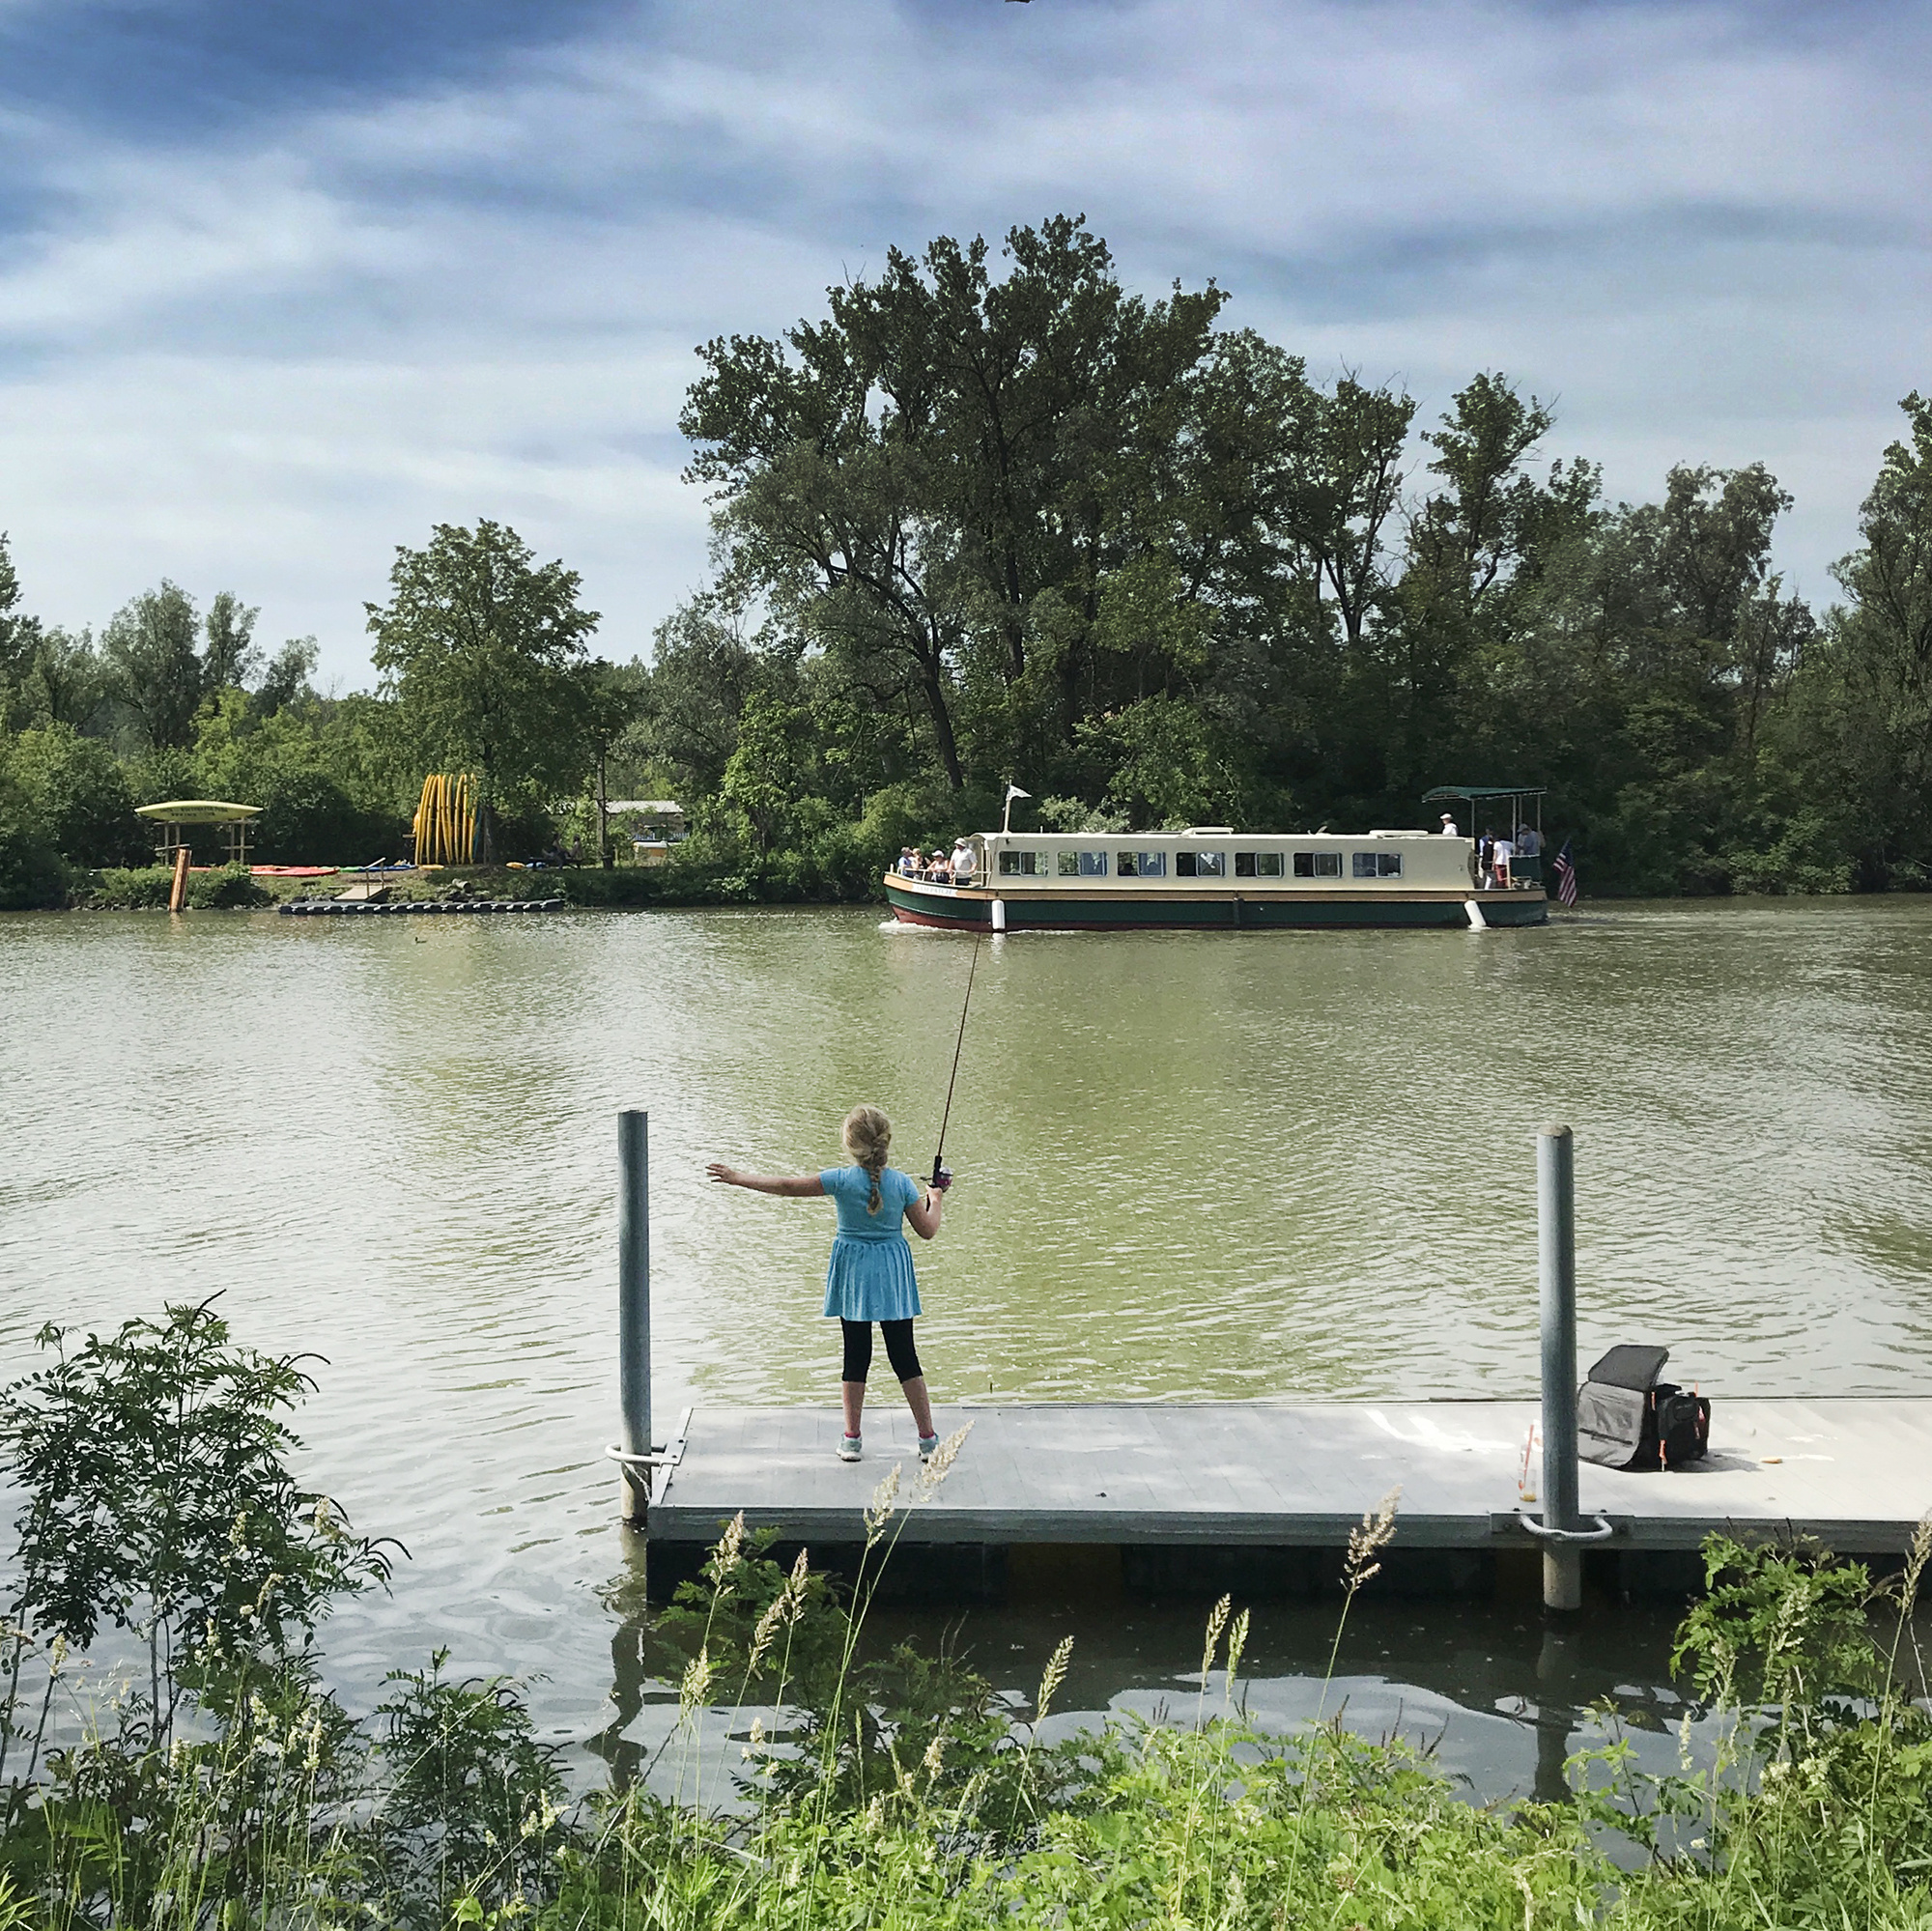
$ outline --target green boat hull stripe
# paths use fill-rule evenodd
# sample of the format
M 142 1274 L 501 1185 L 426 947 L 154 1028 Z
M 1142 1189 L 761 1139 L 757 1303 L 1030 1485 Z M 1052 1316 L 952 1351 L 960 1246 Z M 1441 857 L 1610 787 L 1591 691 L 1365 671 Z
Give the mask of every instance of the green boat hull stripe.
M 1280 895 L 1203 898 L 1167 894 L 1080 898 L 1047 896 L 1004 898 L 1007 930 L 1176 928 L 1217 929 L 1467 928 L 1466 900 L 1461 896 L 1407 897 L 1392 893 L 1348 896 Z M 912 892 L 888 879 L 886 895 L 895 913 L 910 922 L 964 930 L 991 930 L 991 898 Z M 1519 926 L 1548 923 L 1548 899 L 1542 893 L 1485 895 L 1478 900 L 1489 926 Z

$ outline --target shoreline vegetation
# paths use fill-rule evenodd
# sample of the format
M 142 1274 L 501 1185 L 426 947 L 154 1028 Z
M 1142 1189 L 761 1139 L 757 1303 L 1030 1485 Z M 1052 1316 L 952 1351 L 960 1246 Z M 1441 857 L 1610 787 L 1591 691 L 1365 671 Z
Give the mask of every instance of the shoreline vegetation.
M 489 518 L 435 525 L 364 603 L 374 691 L 319 691 L 315 639 L 258 639 L 259 611 L 226 589 L 202 602 L 165 579 L 89 630 L 43 622 L 0 535 L 0 909 L 128 900 L 153 850 L 134 807 L 191 796 L 254 804 L 261 863 L 355 865 L 400 855 L 426 777 L 468 780 L 479 864 L 561 852 L 586 867 L 575 902 L 823 902 L 867 898 L 903 843 L 929 849 L 998 823 L 1009 781 L 1027 790 L 1015 828 L 1113 833 L 1204 823 L 1280 831 L 1419 826 L 1428 788 L 1462 782 L 1547 787 L 1545 832 L 1573 844 L 1582 890 L 1603 896 L 1917 891 L 1932 886 L 1932 400 L 1909 394 L 1824 601 L 1799 595 L 1773 565 L 1774 535 L 1793 499 L 1763 464 L 1673 466 L 1645 501 L 1611 500 L 1590 457 L 1557 450 L 1555 412 L 1498 370 L 1481 370 L 1430 412 L 1399 384 L 1312 374 L 1304 356 L 1239 325 L 1222 284 L 1135 294 L 1082 218 L 1058 215 L 989 243 L 943 237 L 829 293 L 814 316 L 701 345 L 678 423 L 712 515 L 710 579 L 656 627 L 646 657 L 607 661 L 577 573 Z M 677 800 L 693 833 L 660 884 L 619 884 L 600 800 Z
M 366 874 L 387 888 L 389 903 L 423 903 L 453 895 L 503 901 L 561 897 L 571 911 L 759 907 L 776 910 L 839 906 L 887 908 L 886 895 L 875 880 L 868 889 L 845 894 L 812 893 L 776 881 L 674 864 L 650 867 L 454 866 L 419 873 Z M 236 866 L 197 868 L 189 875 L 187 911 L 270 911 L 295 899 L 329 896 L 364 880 L 365 874 L 350 866 L 321 878 L 256 877 Z M 171 867 L 147 866 L 71 875 L 58 902 L 25 909 L 84 912 L 166 911 L 173 876 Z M 1725 903 L 1796 897 L 1844 896 L 1840 895 L 1732 893 Z M 1634 900 L 1638 894 L 1592 893 L 1585 896 L 1601 905 Z
M 1672 1665 L 1691 1697 L 1675 1770 L 1651 1774 L 1626 1735 L 1574 1756 L 1566 1801 L 1476 1803 L 1417 1750 L 1352 1735 L 1331 1708 L 1287 1737 L 1247 1723 L 1239 1671 L 1250 1613 L 1224 1598 L 1208 1615 L 1194 1706 L 1051 1741 L 1042 1731 L 1070 1657 L 1064 1642 L 1024 1713 L 1001 1703 L 952 1642 L 934 1652 L 867 1641 L 867 1607 L 903 1521 L 972 1445 L 963 1431 L 919 1474 L 890 1470 L 872 1499 L 863 1564 L 847 1588 L 799 1561 L 782 1569 L 739 1520 L 724 1525 L 701 1578 L 639 1623 L 647 1672 L 677 1688 L 677 1724 L 643 1772 L 576 1800 L 512 1682 L 461 1678 L 446 1652 L 394 1673 L 372 1718 L 357 1721 L 327 1689 L 318 1634 L 333 1600 L 384 1582 L 400 1551 L 362 1537 L 288 1473 L 289 1415 L 312 1386 L 301 1361 L 240 1348 L 210 1303 L 82 1340 L 45 1328 L 46 1366 L 0 1394 L 0 1451 L 19 1493 L 0 1681 L 0 1926 L 14 1927 L 511 1926 L 636 1931 L 886 1926 L 1436 1927 L 1920 1931 L 1932 1916 L 1932 1718 L 1915 1611 L 1932 1546 L 1932 1520 L 1892 1576 L 1811 1550 L 1711 1542 L 1707 1590 L 1681 1624 Z M 1351 1535 L 1328 1676 L 1348 1652 L 1350 1609 L 1401 1527 L 1394 1494 Z M 733 1755 L 698 1747 L 705 1716 L 724 1718 Z
M 235 866 L 193 870 L 188 881 L 188 910 L 270 910 L 295 899 L 330 896 L 366 880 L 384 888 L 387 903 L 423 903 L 455 896 L 504 901 L 562 897 L 571 909 L 850 903 L 867 901 L 760 894 L 756 881 L 695 866 L 454 866 L 417 872 L 364 873 L 350 867 L 317 879 L 256 875 Z M 96 911 L 166 910 L 173 877 L 170 866 L 109 868 L 71 880 L 64 907 L 42 908 Z M 883 905 L 882 891 L 872 896 Z

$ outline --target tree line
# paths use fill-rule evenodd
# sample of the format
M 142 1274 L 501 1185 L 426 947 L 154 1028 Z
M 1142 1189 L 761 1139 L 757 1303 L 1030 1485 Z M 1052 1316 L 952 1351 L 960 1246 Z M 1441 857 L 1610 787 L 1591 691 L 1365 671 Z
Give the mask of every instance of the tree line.
M 15 818 L 49 817 L 49 758 L 110 759 L 132 796 L 195 770 L 211 786 L 291 800 L 271 832 L 292 856 L 336 856 L 343 840 L 390 841 L 426 768 L 474 770 L 507 842 L 561 838 L 595 855 L 592 781 L 683 801 L 696 828 L 678 868 L 724 896 L 862 894 L 898 844 L 986 825 L 1009 779 L 1034 792 L 1041 821 L 1062 830 L 1212 822 L 1264 829 L 1420 823 L 1419 794 L 1439 782 L 1542 784 L 1589 887 L 1619 892 L 1844 891 L 1923 887 L 1932 864 L 1932 402 L 1909 395 L 1826 609 L 1812 609 L 1773 568 L 1773 534 L 1792 498 L 1764 465 L 1673 467 L 1655 501 L 1610 502 L 1589 459 L 1548 453 L 1554 413 L 1500 372 L 1478 372 L 1432 423 L 1399 385 L 1312 378 L 1304 359 L 1252 330 L 1227 327 L 1220 286 L 1133 295 L 1084 220 L 1061 216 L 989 244 L 944 238 L 828 295 L 825 310 L 781 332 L 705 343 L 679 420 L 713 515 L 710 579 L 658 628 L 648 664 L 595 660 L 577 578 L 496 524 L 439 527 L 423 551 L 399 551 L 386 603 L 368 607 L 379 691 L 331 700 L 313 693 L 308 643 L 257 654 L 250 610 L 218 595 L 202 614 L 170 583 L 116 615 L 98 643 L 34 625 L 10 572 L 0 576 L 0 672 Z M 48 835 L 71 863 L 99 851 L 63 828 Z
M 465 770 L 478 780 L 480 858 L 521 855 L 594 830 L 580 796 L 620 734 L 637 723 L 640 669 L 597 660 L 586 646 L 599 616 L 580 604 L 580 579 L 559 562 L 541 564 L 512 529 L 484 520 L 472 529 L 440 525 L 422 550 L 398 549 L 386 602 L 366 606 L 379 690 L 336 697 L 315 690 L 316 640 L 302 637 L 267 653 L 254 640 L 259 612 L 224 590 L 203 609 L 173 582 L 134 598 L 95 636 L 43 625 L 23 611 L 17 573 L 0 537 L 0 904 L 56 903 L 72 887 L 71 871 L 139 865 L 153 844 L 136 806 L 206 796 L 262 806 L 255 853 L 265 862 L 355 864 L 400 855 L 425 773 Z

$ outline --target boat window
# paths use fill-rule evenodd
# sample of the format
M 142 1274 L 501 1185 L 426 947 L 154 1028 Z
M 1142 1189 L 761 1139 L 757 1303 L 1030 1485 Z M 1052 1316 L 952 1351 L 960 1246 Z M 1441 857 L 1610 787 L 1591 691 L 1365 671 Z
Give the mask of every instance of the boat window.
M 1166 876 L 1166 853 L 1158 851 L 1121 851 L 1116 854 L 1118 876 L 1161 877 Z
M 1352 870 L 1354 878 L 1400 877 L 1403 873 L 1403 859 L 1400 853 L 1373 852 L 1357 852 L 1352 855 Z
M 1219 877 L 1225 875 L 1225 854 L 1213 851 L 1182 851 L 1176 854 L 1176 875 L 1180 876 Z
M 1279 877 L 1283 875 L 1282 855 L 1278 852 L 1238 852 L 1235 853 L 1235 876 L 1239 877 Z
M 1105 851 L 1070 851 L 1063 850 L 1058 853 L 1057 874 L 1064 877 L 1104 877 L 1108 875 L 1108 860 Z
M 1037 864 L 1038 854 L 1029 850 L 1016 850 L 1005 849 L 999 853 L 999 873 L 1004 876 L 1035 876 L 1039 868 Z
M 1293 876 L 1301 878 L 1331 877 L 1338 878 L 1342 875 L 1341 855 L 1336 852 L 1297 852 L 1293 854 Z

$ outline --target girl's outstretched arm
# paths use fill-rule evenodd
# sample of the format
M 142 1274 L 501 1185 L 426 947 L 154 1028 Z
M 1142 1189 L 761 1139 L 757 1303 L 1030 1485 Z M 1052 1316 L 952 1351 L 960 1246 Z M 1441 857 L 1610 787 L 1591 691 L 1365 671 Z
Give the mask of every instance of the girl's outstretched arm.
M 940 1230 L 945 1194 L 940 1188 L 926 1187 L 919 1199 L 910 1204 L 905 1210 L 906 1221 L 923 1239 L 931 1240 Z
M 772 1195 L 786 1197 L 806 1197 L 820 1196 L 825 1192 L 818 1175 L 792 1178 L 755 1176 L 739 1171 L 722 1163 L 711 1163 L 706 1169 L 708 1177 L 715 1182 L 741 1187 Z

